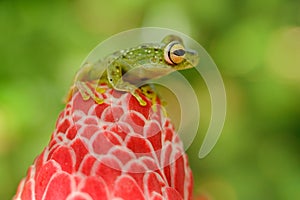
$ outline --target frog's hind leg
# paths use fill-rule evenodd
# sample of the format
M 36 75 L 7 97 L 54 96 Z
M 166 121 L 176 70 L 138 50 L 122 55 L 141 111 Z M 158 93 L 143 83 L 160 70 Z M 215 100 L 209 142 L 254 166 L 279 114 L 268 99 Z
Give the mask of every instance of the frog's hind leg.
M 159 102 L 158 101 L 158 97 L 156 89 L 153 86 L 153 85 L 146 84 L 146 85 L 141 86 L 141 91 L 147 98 L 151 100 L 152 104 L 152 108 L 154 112 L 157 112 Z M 161 100 L 160 101 L 161 103 Z
M 76 80 L 75 85 L 82 97 L 84 101 L 86 101 L 90 99 L 91 97 L 96 103 L 101 104 L 105 101 L 104 100 L 96 96 L 95 94 L 87 84 L 86 82 L 81 81 L 77 81 Z
M 153 106 L 154 105 L 157 103 L 157 95 L 154 89 L 148 84 L 147 84 L 145 85 L 144 85 L 140 87 L 141 91 L 147 98 L 151 100 Z

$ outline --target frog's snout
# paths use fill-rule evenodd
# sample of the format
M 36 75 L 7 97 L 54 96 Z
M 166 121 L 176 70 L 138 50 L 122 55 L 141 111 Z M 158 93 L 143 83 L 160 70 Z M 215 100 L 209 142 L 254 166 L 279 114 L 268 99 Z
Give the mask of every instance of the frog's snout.
M 186 50 L 186 52 L 185 57 L 188 62 L 191 62 L 189 63 L 193 66 L 191 67 L 196 67 L 198 65 L 199 61 L 199 55 L 197 51 L 191 50 Z

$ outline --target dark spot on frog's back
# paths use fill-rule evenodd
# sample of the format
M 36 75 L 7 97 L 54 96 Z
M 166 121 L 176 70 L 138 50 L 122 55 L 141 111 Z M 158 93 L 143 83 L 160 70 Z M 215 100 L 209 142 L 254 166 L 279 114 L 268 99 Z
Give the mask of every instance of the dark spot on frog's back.
M 149 46 L 144 44 L 140 46 L 140 48 L 144 49 L 148 47 Z
M 141 80 L 139 81 L 145 81 L 150 80 L 148 78 L 144 77 L 139 79 Z

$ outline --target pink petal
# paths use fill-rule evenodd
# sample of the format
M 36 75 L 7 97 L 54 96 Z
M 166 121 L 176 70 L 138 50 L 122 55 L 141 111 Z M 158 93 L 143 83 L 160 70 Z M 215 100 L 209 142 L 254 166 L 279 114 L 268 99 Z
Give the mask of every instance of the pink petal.
M 118 179 L 114 188 L 114 196 L 117 197 L 123 198 L 123 200 L 145 200 L 144 196 L 141 190 L 133 178 L 125 175 L 126 176 L 123 176 Z
M 87 193 L 94 199 L 92 200 L 108 200 L 108 189 L 104 181 L 99 177 L 91 176 L 93 177 L 88 177 L 85 181 L 84 187 L 80 190 Z
M 173 188 L 169 187 L 167 187 L 165 191 L 165 194 L 167 198 L 167 200 L 183 200 L 182 196 Z
M 70 121 L 67 119 L 65 119 L 62 123 L 58 125 L 57 130 L 57 132 L 60 132 L 65 133 L 70 126 Z
M 127 148 L 118 146 L 119 147 L 113 147 L 115 148 L 111 151 L 110 152 L 111 155 L 113 155 L 120 160 L 120 162 L 124 165 L 128 162 L 133 159 L 135 159 L 135 155 Z
M 59 171 L 58 167 L 55 165 L 53 161 L 48 161 L 42 166 L 39 172 L 39 174 L 37 174 L 35 185 L 35 196 L 37 200 L 42 199 L 42 197 L 46 188 L 49 183 L 49 182 L 53 175 Z
M 180 156 L 173 165 L 174 168 L 173 169 L 174 174 L 172 176 L 174 179 L 174 186 L 177 191 L 183 196 L 184 196 L 184 188 L 185 174 L 181 172 L 185 171 L 184 163 L 183 158 L 183 157 L 179 155 L 182 153 L 178 153 L 176 154 Z
M 96 160 L 96 158 L 90 155 L 87 155 L 83 161 L 81 165 L 80 170 L 83 174 L 87 175 L 87 176 L 91 174 L 91 170 Z
M 141 96 L 143 100 L 147 102 L 147 105 L 145 106 L 141 106 L 139 102 L 131 95 L 129 97 L 128 110 L 134 111 L 138 111 L 137 112 L 142 114 L 146 119 L 148 119 L 151 108 L 152 110 L 151 106 L 151 102 L 142 95 Z
M 62 170 L 68 173 L 72 173 L 73 171 L 74 164 L 72 154 L 73 153 L 71 149 L 67 147 L 62 146 L 58 148 L 53 152 L 53 153 L 50 159 L 52 159 L 56 161 L 60 166 Z
M 21 199 L 24 200 L 29 200 L 34 199 L 34 181 L 32 180 L 28 181 L 27 181 L 24 186 L 23 191 L 21 195 Z
M 151 150 L 151 148 L 149 144 L 145 138 L 141 137 L 136 137 L 132 136 L 132 138 L 131 136 L 127 143 L 127 147 L 133 151 L 135 153 L 149 153 Z
M 104 134 L 103 132 L 98 132 L 97 136 L 96 137 L 92 143 L 92 147 L 94 152 L 99 155 L 103 155 L 108 153 L 107 152 L 113 147 L 113 145 L 109 140 Z
M 124 114 L 124 119 L 123 119 L 125 123 L 126 123 L 133 128 L 134 132 L 138 134 L 143 135 L 143 128 L 145 124 L 145 119 L 139 114 L 135 112 L 127 112 L 129 113 Z
M 105 158 L 101 158 L 103 159 L 97 163 L 99 165 L 97 166 L 96 167 L 96 172 L 95 170 L 96 175 L 97 175 L 103 178 L 103 179 L 109 188 L 110 189 L 112 189 L 114 185 L 114 183 L 117 178 L 117 177 L 121 175 L 121 170 L 120 172 L 121 167 L 117 161 L 115 159 L 111 158 L 109 156 Z
M 80 139 L 76 139 L 71 146 L 73 149 L 75 153 L 76 157 L 76 161 L 75 170 L 77 171 L 83 159 L 86 155 L 88 152 L 88 151 L 85 145 Z
M 56 200 L 60 199 L 62 200 L 67 198 L 67 197 L 71 192 L 71 181 L 70 176 L 64 173 L 59 173 L 61 174 L 56 174 L 53 178 L 49 183 L 45 192 L 45 196 L 44 196 L 43 200 Z
M 165 185 L 165 184 L 161 179 L 157 173 L 152 172 L 148 174 L 146 179 L 145 183 L 147 186 L 149 195 L 150 194 L 155 193 L 162 194 L 162 189 Z

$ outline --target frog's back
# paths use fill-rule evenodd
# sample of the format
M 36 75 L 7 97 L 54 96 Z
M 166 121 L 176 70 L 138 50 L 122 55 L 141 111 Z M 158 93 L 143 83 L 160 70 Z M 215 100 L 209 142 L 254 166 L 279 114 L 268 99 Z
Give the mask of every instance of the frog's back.
M 124 62 L 124 63 L 128 63 L 129 70 L 133 68 L 135 68 L 139 67 L 144 64 L 155 64 L 159 63 L 164 64 L 162 44 L 155 44 L 149 43 L 151 44 L 143 44 L 136 47 L 116 52 L 116 54 L 115 61 Z

